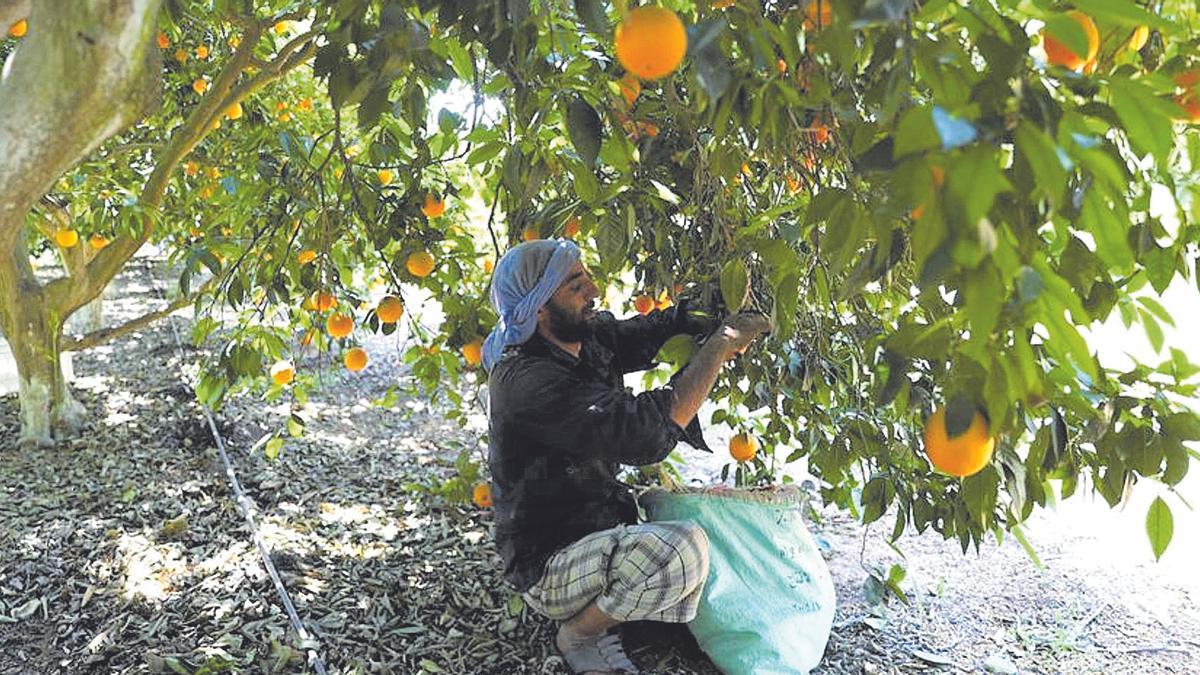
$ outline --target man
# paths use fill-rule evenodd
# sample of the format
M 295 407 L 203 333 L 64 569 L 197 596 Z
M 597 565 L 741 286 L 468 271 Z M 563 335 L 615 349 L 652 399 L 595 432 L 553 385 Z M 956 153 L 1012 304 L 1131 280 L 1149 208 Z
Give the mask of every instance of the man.
M 687 622 L 694 618 L 708 572 L 708 540 L 702 529 L 690 522 L 637 523 L 637 505 L 629 487 L 615 479 L 619 465 L 645 465 L 663 460 L 681 439 L 705 450 L 695 413 L 712 388 L 722 364 L 768 328 L 767 318 L 755 313 L 740 314 L 723 323 L 668 386 L 635 396 L 623 387 L 622 375 L 652 367 L 654 357 L 668 337 L 680 333 L 703 334 L 713 326 L 678 309 L 622 321 L 593 307 L 599 291 L 579 259 L 579 248 L 567 240 L 540 240 L 519 245 L 505 254 L 496 266 L 490 300 L 501 318 L 484 345 L 484 364 L 490 374 L 490 429 L 489 458 L 495 504 L 495 540 L 505 564 L 505 575 L 533 609 L 561 623 L 554 645 L 576 673 L 636 673 L 612 627 L 629 620 Z

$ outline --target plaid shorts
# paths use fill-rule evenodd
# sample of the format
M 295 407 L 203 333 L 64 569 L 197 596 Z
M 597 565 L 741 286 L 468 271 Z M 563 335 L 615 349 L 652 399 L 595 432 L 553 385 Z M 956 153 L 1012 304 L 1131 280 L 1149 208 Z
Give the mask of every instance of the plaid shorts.
M 559 551 L 547 561 L 543 577 L 522 596 L 535 611 L 555 620 L 567 620 L 595 599 L 602 612 L 619 621 L 645 620 L 678 623 L 690 622 L 695 616 L 709 570 L 708 539 L 702 528 L 691 521 L 668 521 L 634 525 L 623 525 L 590 534 Z

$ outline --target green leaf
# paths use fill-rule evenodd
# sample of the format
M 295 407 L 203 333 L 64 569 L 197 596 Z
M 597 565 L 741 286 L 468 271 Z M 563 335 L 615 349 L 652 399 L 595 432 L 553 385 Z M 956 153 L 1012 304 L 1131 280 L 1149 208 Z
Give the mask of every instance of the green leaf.
M 743 261 L 739 258 L 730 259 L 724 266 L 720 276 L 720 287 L 724 302 L 728 311 L 734 312 L 740 309 L 745 304 L 749 290 L 749 278 L 747 269 Z
M 1117 113 L 1135 148 L 1142 153 L 1151 153 L 1160 164 L 1166 161 L 1174 143 L 1172 117 L 1174 112 L 1171 105 L 1157 97 L 1151 89 L 1140 82 L 1122 78 L 1114 78 L 1109 82 L 1112 95 L 1112 106 Z
M 1166 33 L 1174 33 L 1180 30 L 1179 26 L 1157 14 L 1148 11 L 1136 3 L 1125 0 L 1074 0 L 1073 5 L 1077 8 L 1095 19 L 1108 23 L 1115 23 L 1132 27 L 1145 25 L 1157 28 Z
M 1167 310 L 1156 300 L 1149 296 L 1138 296 L 1137 301 L 1153 314 L 1157 319 L 1166 324 L 1174 327 L 1175 323 L 1173 318 Z
M 928 108 L 915 107 L 906 112 L 897 126 L 895 134 L 894 158 L 899 159 L 907 155 L 935 148 L 940 145 L 941 140 Z
M 272 437 L 264 446 L 264 456 L 269 460 L 273 460 L 277 459 L 284 444 L 284 439 L 279 437 Z
M 1146 521 L 1146 530 L 1156 561 L 1160 559 L 1172 539 L 1174 526 L 1172 514 L 1168 506 L 1160 497 L 1156 497 L 1148 511 Z
M 1017 129 L 1016 140 L 1019 156 L 1027 162 L 1036 182 L 1037 189 L 1044 192 L 1052 205 L 1057 206 L 1060 202 L 1067 183 L 1067 171 L 1062 162 L 1060 150 L 1048 135 L 1028 121 L 1022 121 Z
M 887 509 L 895 495 L 895 490 L 890 479 L 882 476 L 876 476 L 867 482 L 862 492 L 863 516 L 863 523 L 868 524 L 880 518 Z
M 1113 269 L 1126 270 L 1132 266 L 1134 257 L 1126 235 L 1130 226 L 1127 219 L 1122 219 L 1120 213 L 1113 211 L 1106 202 L 1105 196 L 1093 185 L 1086 193 L 1080 215 L 1080 223 L 1095 237 L 1097 253 L 1102 260 Z
M 775 330 L 776 337 L 785 340 L 791 337 L 794 328 L 796 311 L 799 297 L 800 272 L 796 270 L 783 274 L 774 288 L 771 322 Z
M 1049 333 L 1050 338 L 1046 346 L 1061 358 L 1069 356 L 1071 361 L 1094 381 L 1098 379 L 1098 373 L 1095 361 L 1090 352 L 1087 343 L 1078 331 L 1075 325 L 1065 319 L 1063 308 L 1043 298 L 1040 302 L 1042 309 L 1042 319 Z
M 962 227 L 973 229 L 981 218 L 989 211 L 997 194 L 1012 189 L 999 164 L 998 150 L 991 146 L 978 145 L 971 148 L 955 161 L 947 172 L 947 189 L 949 197 L 958 205 L 963 218 Z
M 484 163 L 494 158 L 506 149 L 507 144 L 497 141 L 493 141 L 481 145 L 475 148 L 468 156 L 466 162 L 470 165 L 474 165 Z
M 574 0 L 575 10 L 580 19 L 589 30 L 596 34 L 607 38 L 610 32 L 609 25 L 601 0 Z
M 998 321 L 1001 309 L 1006 299 L 1003 285 L 998 271 L 991 265 L 983 265 L 974 273 L 969 276 L 964 289 L 965 295 L 965 311 L 970 321 L 972 341 L 987 342 Z
M 574 179 L 573 186 L 576 194 L 585 204 L 594 204 L 597 200 L 599 196 L 599 184 L 594 172 L 582 165 L 571 161 L 570 168 Z
M 709 97 L 715 100 L 721 98 L 729 88 L 733 80 L 728 58 L 723 53 L 718 42 L 714 40 L 690 51 L 696 77 L 700 86 Z M 724 28 L 723 20 L 719 27 Z
M 1066 13 L 1060 13 L 1045 17 L 1045 33 L 1052 35 L 1074 54 L 1086 57 L 1088 53 L 1088 38 L 1084 31 L 1083 27 Z
M 1140 308 L 1137 310 L 1141 323 L 1155 353 L 1161 352 L 1165 339 L 1165 335 L 1160 325 L 1150 312 Z
M 992 514 L 997 502 L 998 487 L 1000 482 L 1000 478 L 994 465 L 986 465 L 984 469 L 975 474 L 965 477 L 962 482 L 962 496 L 969 512 L 976 523 L 981 526 L 986 526 L 989 518 Z
M 383 112 L 388 109 L 390 104 L 388 98 L 390 82 L 373 88 L 363 100 L 359 107 L 357 117 L 359 129 L 366 129 L 374 126 Z
M 660 349 L 655 358 L 657 362 L 670 364 L 674 370 L 678 370 L 688 363 L 699 347 L 691 335 L 685 334 L 678 334 L 668 339 Z
M 470 54 L 466 48 L 457 40 L 453 39 L 447 39 L 444 44 L 451 63 L 451 65 L 459 79 L 467 82 L 471 82 L 475 76 Z
M 584 162 L 585 166 L 589 168 L 593 167 L 600 150 L 602 138 L 602 127 L 600 118 L 595 109 L 580 97 L 576 96 L 568 106 L 567 117 L 568 134 L 573 145 Z
M 1027 555 L 1038 569 L 1045 569 L 1042 562 L 1026 536 L 1023 529 L 1020 525 L 1013 525 L 1010 531 L 1021 545 Z

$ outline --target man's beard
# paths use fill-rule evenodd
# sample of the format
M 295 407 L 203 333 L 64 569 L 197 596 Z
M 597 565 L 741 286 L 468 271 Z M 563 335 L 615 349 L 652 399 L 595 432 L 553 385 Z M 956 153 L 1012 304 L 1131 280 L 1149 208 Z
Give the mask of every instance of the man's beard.
M 594 330 L 587 312 L 582 310 L 580 314 L 575 314 L 563 309 L 552 302 L 546 304 L 549 319 L 548 328 L 555 338 L 563 342 L 578 342 L 582 341 L 591 335 Z

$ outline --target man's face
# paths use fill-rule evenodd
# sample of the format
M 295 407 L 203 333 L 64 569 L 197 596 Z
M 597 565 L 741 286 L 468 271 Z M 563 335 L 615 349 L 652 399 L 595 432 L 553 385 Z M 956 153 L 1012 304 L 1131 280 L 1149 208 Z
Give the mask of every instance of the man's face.
M 599 289 L 582 263 L 577 261 L 566 279 L 543 308 L 547 328 L 559 340 L 566 342 L 579 342 L 591 334 L 591 321 L 596 317 L 595 300 L 599 294 Z

